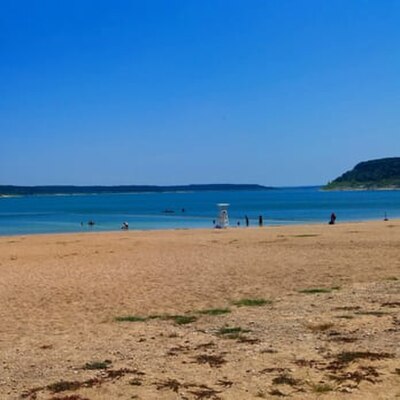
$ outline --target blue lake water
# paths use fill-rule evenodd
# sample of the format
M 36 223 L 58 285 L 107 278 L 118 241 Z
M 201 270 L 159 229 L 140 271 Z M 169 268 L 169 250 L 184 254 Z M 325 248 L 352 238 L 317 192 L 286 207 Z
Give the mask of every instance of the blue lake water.
M 336 213 L 338 222 L 383 219 L 385 211 L 389 218 L 400 218 L 400 191 L 365 191 L 343 192 L 325 192 L 315 188 L 282 188 L 268 191 L 242 191 L 126 194 L 59 196 L 35 196 L 0 198 L 0 235 L 67 232 L 119 230 L 123 221 L 127 221 L 131 229 L 167 229 L 212 227 L 217 214 L 217 203 L 225 202 L 230 203 L 229 214 L 231 225 L 236 225 L 238 220 L 244 226 L 244 216 L 249 215 L 251 225 L 256 225 L 258 216 L 262 214 L 266 225 L 302 224 L 307 223 L 327 223 L 332 212 Z M 86 224 L 90 220 L 96 221 L 95 227 L 91 228 Z M 165 214 L 164 210 L 173 210 L 172 214 Z

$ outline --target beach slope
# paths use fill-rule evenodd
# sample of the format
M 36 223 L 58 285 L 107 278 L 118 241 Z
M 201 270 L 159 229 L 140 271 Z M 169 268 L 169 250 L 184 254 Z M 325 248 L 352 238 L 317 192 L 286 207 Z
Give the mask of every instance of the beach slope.
M 349 224 L 230 229 L 100 233 L 0 237 L 0 399 L 54 400 L 165 399 L 252 399 L 289 397 L 293 399 L 394 399 L 400 396 L 400 221 Z

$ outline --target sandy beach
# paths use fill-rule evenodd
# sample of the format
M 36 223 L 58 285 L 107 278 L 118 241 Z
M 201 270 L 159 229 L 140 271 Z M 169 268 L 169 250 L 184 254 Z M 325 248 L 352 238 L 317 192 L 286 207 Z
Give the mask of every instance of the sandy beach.
M 57 400 L 156 399 L 276 399 L 288 396 L 292 399 L 400 399 L 400 221 L 362 223 L 211 230 L 142 231 L 0 237 L 0 399 Z

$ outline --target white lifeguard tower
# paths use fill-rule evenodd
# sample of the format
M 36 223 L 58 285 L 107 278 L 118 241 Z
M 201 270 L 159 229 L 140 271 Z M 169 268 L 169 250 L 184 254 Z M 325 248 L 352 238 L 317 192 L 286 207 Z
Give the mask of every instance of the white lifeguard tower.
M 229 226 L 229 221 L 228 212 L 227 210 L 230 204 L 226 203 L 219 203 L 217 205 L 219 209 L 218 217 L 216 223 L 215 228 L 219 229 L 226 228 Z

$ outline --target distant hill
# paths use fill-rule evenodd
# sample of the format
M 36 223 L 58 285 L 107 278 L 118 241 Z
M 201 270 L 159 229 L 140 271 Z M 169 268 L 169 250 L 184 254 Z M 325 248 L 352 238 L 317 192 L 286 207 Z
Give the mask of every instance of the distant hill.
M 362 189 L 366 190 L 379 189 L 400 189 L 400 157 L 393 158 L 387 158 L 367 161 L 359 163 L 351 170 L 346 172 L 342 175 L 326 185 L 323 189 L 330 190 L 353 190 Z
M 255 184 L 198 184 L 194 185 L 167 186 L 135 185 L 111 186 L 22 186 L 0 185 L 0 196 L 31 195 L 62 195 L 85 194 L 101 194 L 124 193 L 139 193 L 152 192 L 156 193 L 167 192 L 192 191 L 229 191 L 233 190 L 246 191 L 251 191 L 270 190 L 273 188 Z

